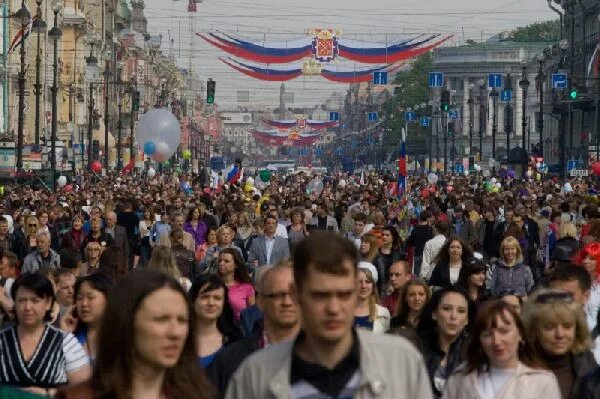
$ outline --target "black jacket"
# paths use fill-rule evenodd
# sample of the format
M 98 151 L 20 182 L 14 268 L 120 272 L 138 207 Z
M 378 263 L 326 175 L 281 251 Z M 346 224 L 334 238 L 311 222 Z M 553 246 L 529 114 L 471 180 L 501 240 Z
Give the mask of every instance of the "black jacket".
M 574 384 L 568 399 L 578 399 L 582 397 L 577 394 L 580 389 L 579 387 L 582 383 L 582 378 L 585 376 L 598 369 L 598 365 L 596 361 L 592 352 L 589 350 L 581 354 L 573 356 L 573 363 L 575 374 L 575 379 Z M 596 391 L 595 395 L 599 395 L 598 389 Z
M 446 354 L 442 350 L 439 346 L 438 335 L 436 330 L 429 330 L 420 334 L 421 340 L 420 347 L 429 376 L 432 389 L 436 398 L 442 397 L 442 391 L 438 390 L 435 385 L 434 380 L 435 373 Z M 450 347 L 447 357 L 446 368 L 446 374 L 448 378 L 453 372 L 462 362 L 462 346 L 466 339 L 463 333 Z
M 579 399 L 600 399 L 600 368 L 596 368 L 595 371 L 590 373 L 581 379 L 579 385 L 576 397 Z
M 439 262 L 435 266 L 432 272 L 429 282 L 430 287 L 437 287 L 448 288 L 452 286 L 450 279 L 450 268 L 448 263 Z
M 213 361 L 206 370 L 206 372 L 213 385 L 218 389 L 219 394 L 219 398 L 224 398 L 229 382 L 236 370 L 243 361 L 253 353 L 260 349 L 260 340 L 262 339 L 263 329 L 257 329 L 253 334 L 234 343 L 227 347 L 219 353 L 218 353 Z

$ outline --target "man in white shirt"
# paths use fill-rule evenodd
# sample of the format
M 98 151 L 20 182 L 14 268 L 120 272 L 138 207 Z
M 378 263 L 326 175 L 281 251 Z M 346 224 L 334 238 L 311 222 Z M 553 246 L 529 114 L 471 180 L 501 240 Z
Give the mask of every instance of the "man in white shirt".
M 288 239 L 288 235 L 287 228 L 281 223 L 279 223 L 279 217 L 278 213 L 276 209 L 271 209 L 268 214 L 269 216 L 274 218 L 277 222 L 277 226 L 275 234 L 278 236 L 283 238 L 287 240 Z
M 347 238 L 354 243 L 358 250 L 360 249 L 363 233 L 364 235 L 367 218 L 366 214 L 362 213 L 359 213 L 354 216 L 353 221 L 353 227 L 352 231 L 348 232 L 346 235 Z
M 421 266 L 420 276 L 427 281 L 430 279 L 433 269 L 435 265 L 434 261 L 442 247 L 446 241 L 449 234 L 450 228 L 449 223 L 437 220 L 433 227 L 435 233 L 434 237 L 426 242 L 423 253 L 423 258 Z

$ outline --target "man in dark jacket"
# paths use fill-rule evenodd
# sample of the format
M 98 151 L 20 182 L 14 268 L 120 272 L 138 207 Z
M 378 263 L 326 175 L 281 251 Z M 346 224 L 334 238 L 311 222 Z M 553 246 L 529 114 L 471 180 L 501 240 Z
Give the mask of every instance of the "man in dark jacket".
M 229 381 L 241 363 L 254 352 L 273 344 L 295 338 L 300 329 L 298 309 L 292 298 L 293 276 L 293 269 L 289 265 L 284 263 L 270 268 L 262 274 L 262 278 L 257 282 L 258 296 L 257 304 L 264 314 L 263 328 L 257 330 L 247 337 L 229 346 L 218 354 L 207 370 L 210 379 L 218 389 L 220 397 L 224 397 Z
M 413 228 L 405 246 L 405 252 L 408 252 L 409 248 L 414 247 L 413 264 L 413 274 L 418 275 L 420 274 L 420 267 L 422 262 L 425 243 L 429 240 L 433 238 L 433 230 L 432 225 L 435 219 L 432 213 L 427 210 L 423 210 L 419 216 L 419 224 Z

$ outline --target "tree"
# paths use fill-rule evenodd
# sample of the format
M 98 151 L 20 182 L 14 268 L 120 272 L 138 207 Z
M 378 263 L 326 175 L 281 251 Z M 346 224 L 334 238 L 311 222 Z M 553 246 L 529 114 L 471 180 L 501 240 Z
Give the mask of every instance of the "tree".
M 513 30 L 508 36 L 508 40 L 519 42 L 558 42 L 560 39 L 560 32 L 561 30 L 560 21 L 557 19 L 548 21 L 534 23 L 523 27 L 519 27 Z

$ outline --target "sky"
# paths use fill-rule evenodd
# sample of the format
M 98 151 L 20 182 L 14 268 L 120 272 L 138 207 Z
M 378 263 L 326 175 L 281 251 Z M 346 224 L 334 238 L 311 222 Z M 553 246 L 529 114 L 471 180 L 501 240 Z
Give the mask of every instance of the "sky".
M 192 66 L 192 70 L 204 80 L 211 78 L 217 81 L 216 100 L 222 109 L 237 107 L 237 90 L 248 90 L 252 106 L 278 107 L 280 82 L 264 82 L 243 75 L 216 59 L 224 53 L 203 41 L 194 34 L 218 30 L 243 38 L 276 42 L 305 37 L 309 28 L 330 28 L 341 30 L 344 38 L 385 43 L 389 38 L 410 37 L 425 33 L 438 33 L 444 35 L 454 35 L 447 45 L 456 47 L 469 39 L 480 41 L 500 32 L 535 22 L 552 19 L 557 16 L 547 6 L 547 0 L 375 0 L 369 1 L 345 0 L 205 0 L 197 5 L 198 13 L 187 13 L 188 0 L 145 0 L 149 34 L 163 34 L 162 51 L 173 56 L 181 67 Z M 333 92 L 345 93 L 348 85 L 331 83 L 319 77 L 300 77 L 286 84 L 286 89 L 295 93 L 295 106 L 318 105 Z M 345 66 L 349 66 L 348 62 L 338 61 Z

